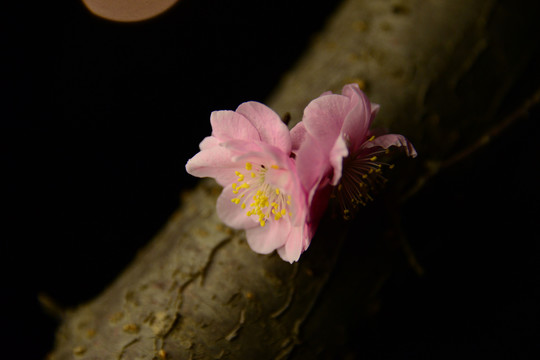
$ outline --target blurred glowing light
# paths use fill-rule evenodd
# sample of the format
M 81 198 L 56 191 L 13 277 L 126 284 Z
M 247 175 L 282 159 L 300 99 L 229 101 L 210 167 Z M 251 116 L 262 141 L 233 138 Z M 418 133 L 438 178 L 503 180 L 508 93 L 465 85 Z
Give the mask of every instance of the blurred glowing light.
M 125 22 L 134 22 L 146 20 L 152 18 L 165 12 L 178 2 L 178 0 L 82 0 L 82 1 L 88 10 L 95 15 L 112 21 Z

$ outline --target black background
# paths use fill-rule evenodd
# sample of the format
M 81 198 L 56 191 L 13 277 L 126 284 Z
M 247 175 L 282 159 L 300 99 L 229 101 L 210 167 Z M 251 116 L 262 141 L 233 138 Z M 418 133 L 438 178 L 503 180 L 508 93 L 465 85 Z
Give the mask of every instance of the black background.
M 56 322 L 40 308 L 36 295 L 45 293 L 61 305 L 71 307 L 95 297 L 122 270 L 142 245 L 146 244 L 179 205 L 179 192 L 197 184 L 184 170 L 185 161 L 196 153 L 199 141 L 210 132 L 209 115 L 212 110 L 236 108 L 243 100 L 263 101 L 284 71 L 291 67 L 337 2 L 277 1 L 255 4 L 251 1 L 185 0 L 158 18 L 137 24 L 118 24 L 95 18 L 79 3 L 47 5 L 32 11 L 22 8 L 4 12 L 2 26 L 2 118 L 1 149 L 4 215 L 1 248 L 2 280 L 1 305 L 6 317 L 2 338 L 11 353 L 22 354 L 22 358 L 42 358 L 52 347 Z M 489 354 L 493 357 L 529 358 L 538 349 L 539 259 L 537 220 L 539 212 L 538 135 L 539 114 L 537 109 L 471 158 L 443 172 L 403 208 L 404 228 L 427 274 L 420 278 L 411 270 L 394 274 L 382 291 L 382 306 L 378 316 L 357 326 L 344 352 L 362 358 L 378 358 L 384 355 L 399 358 L 438 357 L 442 355 Z M 538 69 L 534 63 L 518 81 L 500 117 L 509 112 L 538 86 Z

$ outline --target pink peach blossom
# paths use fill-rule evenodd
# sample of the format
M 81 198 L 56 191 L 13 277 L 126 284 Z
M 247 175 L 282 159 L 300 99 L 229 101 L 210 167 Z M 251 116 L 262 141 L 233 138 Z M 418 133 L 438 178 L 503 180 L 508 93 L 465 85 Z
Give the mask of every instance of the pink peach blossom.
M 247 102 L 240 105 L 236 111 L 216 111 L 211 114 L 212 135 L 204 139 L 200 145 L 200 152 L 188 161 L 186 165 L 187 172 L 197 177 L 212 177 L 224 187 L 217 201 L 217 214 L 224 223 L 234 228 L 245 229 L 248 243 L 255 252 L 265 254 L 276 250 L 282 259 L 291 263 L 298 260 L 301 254 L 309 246 L 311 233 L 306 222 L 308 209 L 307 194 L 299 178 L 295 161 L 291 156 L 292 144 L 290 133 L 287 127 L 273 110 L 258 102 Z
M 417 153 L 412 144 L 402 135 L 390 134 L 375 136 L 369 129 L 379 109 L 379 105 L 372 104 L 355 83 L 344 86 L 341 95 L 327 92 L 309 103 L 305 109 L 302 121 L 291 130 L 291 136 L 295 140 L 295 148 L 298 172 L 306 175 L 301 179 L 305 189 L 311 189 L 307 199 L 310 204 L 318 203 L 324 206 L 312 207 L 308 221 L 313 229 L 317 226 L 312 224 L 318 221 L 327 202 L 329 193 L 333 190 L 346 216 L 350 212 L 350 208 L 363 203 L 371 199 L 370 191 L 376 183 L 384 179 L 380 173 L 383 166 L 391 166 L 381 160 L 381 155 L 387 153 L 390 147 L 401 147 L 408 156 L 415 157 Z

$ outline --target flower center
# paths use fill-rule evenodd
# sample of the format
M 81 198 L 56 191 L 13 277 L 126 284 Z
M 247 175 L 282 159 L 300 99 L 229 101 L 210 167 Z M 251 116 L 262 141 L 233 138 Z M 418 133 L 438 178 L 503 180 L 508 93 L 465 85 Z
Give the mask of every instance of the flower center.
M 333 197 L 336 197 L 345 219 L 349 219 L 352 214 L 351 211 L 360 205 L 365 206 L 369 201 L 373 201 L 372 193 L 381 185 L 388 181 L 382 174 L 382 167 L 394 168 L 394 164 L 389 164 L 379 159 L 379 155 L 388 153 L 388 149 L 374 148 L 366 148 L 344 159 L 341 179 L 334 192 Z
M 272 218 L 277 221 L 287 214 L 291 215 L 289 207 L 291 203 L 291 196 L 283 193 L 279 188 L 271 185 L 266 182 L 266 175 L 269 169 L 261 164 L 256 166 L 248 161 L 245 165 L 246 172 L 235 171 L 238 181 L 232 184 L 232 189 L 233 193 L 239 195 L 231 200 L 235 204 L 240 205 L 242 209 L 250 208 L 246 213 L 247 217 L 257 216 L 260 226 L 264 227 L 267 221 Z M 280 169 L 276 164 L 269 166 L 274 169 Z

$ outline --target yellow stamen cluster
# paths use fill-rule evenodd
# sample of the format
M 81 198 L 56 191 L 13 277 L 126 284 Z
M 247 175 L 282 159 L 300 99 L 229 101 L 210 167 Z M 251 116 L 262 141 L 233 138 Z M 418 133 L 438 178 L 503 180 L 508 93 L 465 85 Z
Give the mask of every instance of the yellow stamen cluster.
M 291 205 L 291 195 L 286 195 L 278 188 L 272 186 L 265 182 L 265 175 L 268 170 L 264 165 L 254 166 L 250 162 L 246 162 L 245 169 L 250 173 L 243 173 L 239 171 L 234 171 L 238 181 L 232 184 L 232 190 L 234 194 L 238 194 L 238 196 L 230 200 L 235 204 L 240 205 L 242 209 L 251 208 L 246 212 L 246 216 L 257 216 L 260 226 L 264 227 L 268 219 L 272 218 L 276 221 L 280 219 L 287 214 L 291 215 L 290 211 L 287 206 Z M 270 165 L 274 169 L 279 169 L 278 165 Z M 249 205 L 245 202 L 252 200 Z

